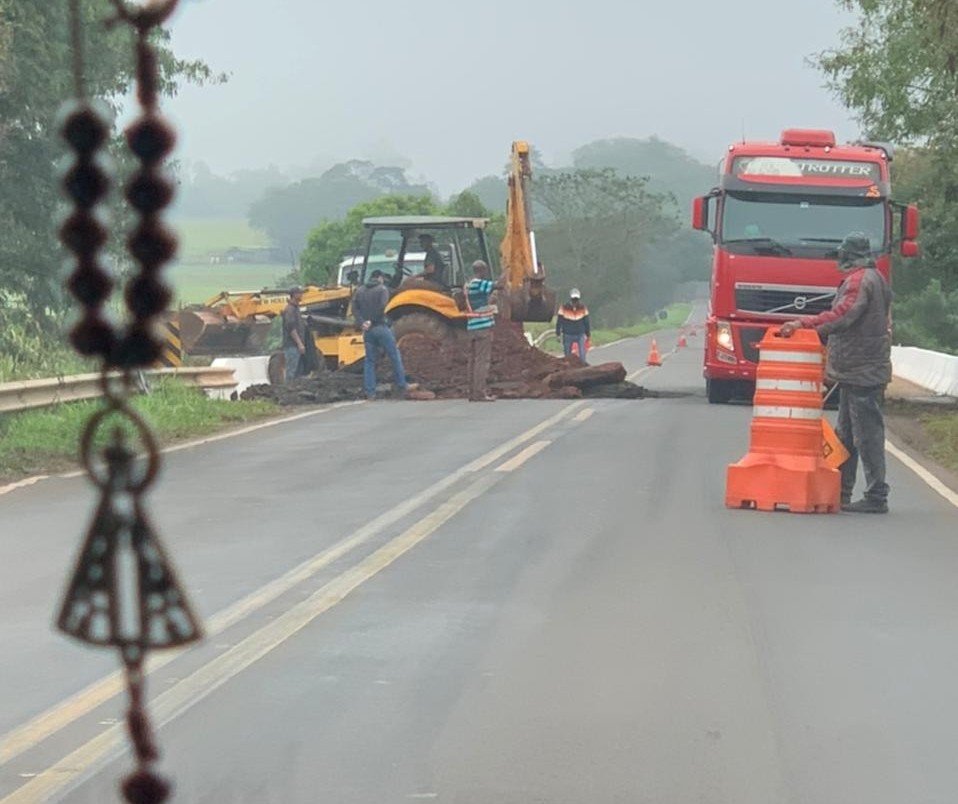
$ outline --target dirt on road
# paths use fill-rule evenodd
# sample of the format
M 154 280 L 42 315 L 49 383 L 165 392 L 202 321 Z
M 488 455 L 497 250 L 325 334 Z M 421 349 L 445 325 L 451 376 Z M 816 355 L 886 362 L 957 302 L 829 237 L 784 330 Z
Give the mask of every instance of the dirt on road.
M 626 380 L 626 371 L 620 362 L 585 367 L 577 358 L 558 358 L 529 345 L 520 326 L 500 321 L 494 328 L 489 383 L 490 391 L 501 399 L 544 399 L 607 398 L 640 399 L 651 395 L 647 390 Z M 460 399 L 469 397 L 467 372 L 469 343 L 463 336 L 443 342 L 423 335 L 410 334 L 403 338 L 401 349 L 407 377 L 416 387 L 410 399 Z M 282 405 L 318 404 L 363 399 L 361 364 L 341 370 L 301 378 L 288 385 L 259 385 L 250 387 L 242 395 L 244 399 L 268 399 Z M 381 382 L 391 380 L 392 368 L 384 358 L 379 362 L 377 375 Z

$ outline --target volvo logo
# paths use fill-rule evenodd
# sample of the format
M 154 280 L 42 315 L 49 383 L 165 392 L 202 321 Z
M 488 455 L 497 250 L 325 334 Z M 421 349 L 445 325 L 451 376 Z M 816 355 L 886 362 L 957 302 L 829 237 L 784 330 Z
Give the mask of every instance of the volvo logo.
M 807 305 L 808 301 L 806 296 L 797 296 L 794 300 L 792 305 L 795 309 L 799 311 L 804 310 Z

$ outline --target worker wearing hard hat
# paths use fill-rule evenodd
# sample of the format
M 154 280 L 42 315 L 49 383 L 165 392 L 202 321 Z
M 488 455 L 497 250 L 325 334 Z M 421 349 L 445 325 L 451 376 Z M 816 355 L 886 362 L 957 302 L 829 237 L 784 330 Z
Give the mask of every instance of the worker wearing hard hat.
M 582 363 L 586 363 L 586 356 L 587 346 L 591 333 L 588 308 L 582 303 L 581 294 L 578 288 L 572 288 L 569 294 L 569 299 L 559 309 L 556 320 L 556 335 L 561 337 L 565 356 L 570 358 L 575 350 L 579 359 Z

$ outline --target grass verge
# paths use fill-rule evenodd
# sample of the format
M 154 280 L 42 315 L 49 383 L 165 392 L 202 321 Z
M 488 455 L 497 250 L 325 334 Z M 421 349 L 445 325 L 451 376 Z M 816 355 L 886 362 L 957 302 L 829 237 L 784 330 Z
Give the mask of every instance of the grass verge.
M 63 471 L 76 467 L 79 440 L 83 429 L 92 414 L 101 407 L 97 400 L 65 404 L 45 409 L 0 415 L 0 481 L 7 482 L 33 474 Z M 185 386 L 174 380 L 166 380 L 155 385 L 151 394 L 135 398 L 134 407 L 150 425 L 159 444 L 198 437 L 222 430 L 229 425 L 245 423 L 277 414 L 280 410 L 272 403 L 261 401 L 246 402 L 208 399 L 200 389 Z M 113 428 L 106 421 L 100 432 L 100 442 L 104 444 Z
M 593 347 L 604 345 L 626 338 L 637 337 L 653 332 L 666 329 L 675 329 L 683 325 L 692 311 L 692 305 L 687 303 L 677 303 L 665 308 L 666 317 L 664 319 L 652 318 L 647 319 L 630 326 L 607 329 L 597 329 L 593 328 L 591 338 Z M 525 328 L 535 338 L 547 331 L 554 331 L 555 323 L 529 323 Z M 546 351 L 555 352 L 562 352 L 561 345 L 554 339 L 549 339 L 542 346 Z
M 934 459 L 950 470 L 958 473 L 958 413 L 948 413 L 946 414 L 926 414 L 920 417 L 918 421 L 927 434 L 929 439 L 928 454 Z
M 940 467 L 953 474 L 951 480 L 958 480 L 958 407 L 943 402 L 933 403 L 902 399 L 889 399 L 886 403 L 886 421 L 889 430 L 905 445 L 928 458 Z

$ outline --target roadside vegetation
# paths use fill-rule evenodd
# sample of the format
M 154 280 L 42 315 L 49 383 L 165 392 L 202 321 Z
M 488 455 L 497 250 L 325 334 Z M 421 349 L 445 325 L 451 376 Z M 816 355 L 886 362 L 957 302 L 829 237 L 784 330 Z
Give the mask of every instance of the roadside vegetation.
M 34 474 L 69 470 L 77 465 L 77 452 L 80 436 L 91 415 L 101 407 L 99 401 L 91 400 L 17 413 L 0 415 L 0 481 L 9 481 Z M 272 403 L 261 401 L 236 401 L 208 399 L 201 389 L 185 386 L 174 380 L 166 380 L 155 385 L 149 394 L 135 398 L 134 407 L 147 421 L 161 446 L 174 442 L 210 434 L 229 427 L 276 415 L 279 411 Z M 102 427 L 101 442 L 109 436 L 110 427 Z
M 693 305 L 684 302 L 670 305 L 663 310 L 665 317 L 661 318 L 657 315 L 645 317 L 633 325 L 613 328 L 593 328 L 591 338 L 593 347 L 604 345 L 627 338 L 639 337 L 659 330 L 679 328 L 688 319 Z M 525 326 L 525 331 L 530 333 L 534 339 L 547 332 L 554 332 L 555 323 L 530 323 Z M 562 353 L 561 343 L 553 337 L 544 341 L 539 348 L 554 353 Z
M 918 203 L 922 214 L 921 257 L 895 266 L 895 340 L 899 343 L 958 354 L 958 165 L 958 16 L 954 12 L 954 0 L 842 0 L 842 4 L 857 17 L 841 34 L 841 46 L 817 55 L 815 62 L 826 76 L 829 88 L 860 121 L 862 130 L 871 141 L 887 141 L 902 147 L 891 165 L 894 193 L 897 201 Z
M 928 435 L 930 443 L 928 450 L 931 457 L 952 471 L 958 472 L 958 413 L 949 413 L 947 414 L 926 414 L 920 417 L 919 421 Z

